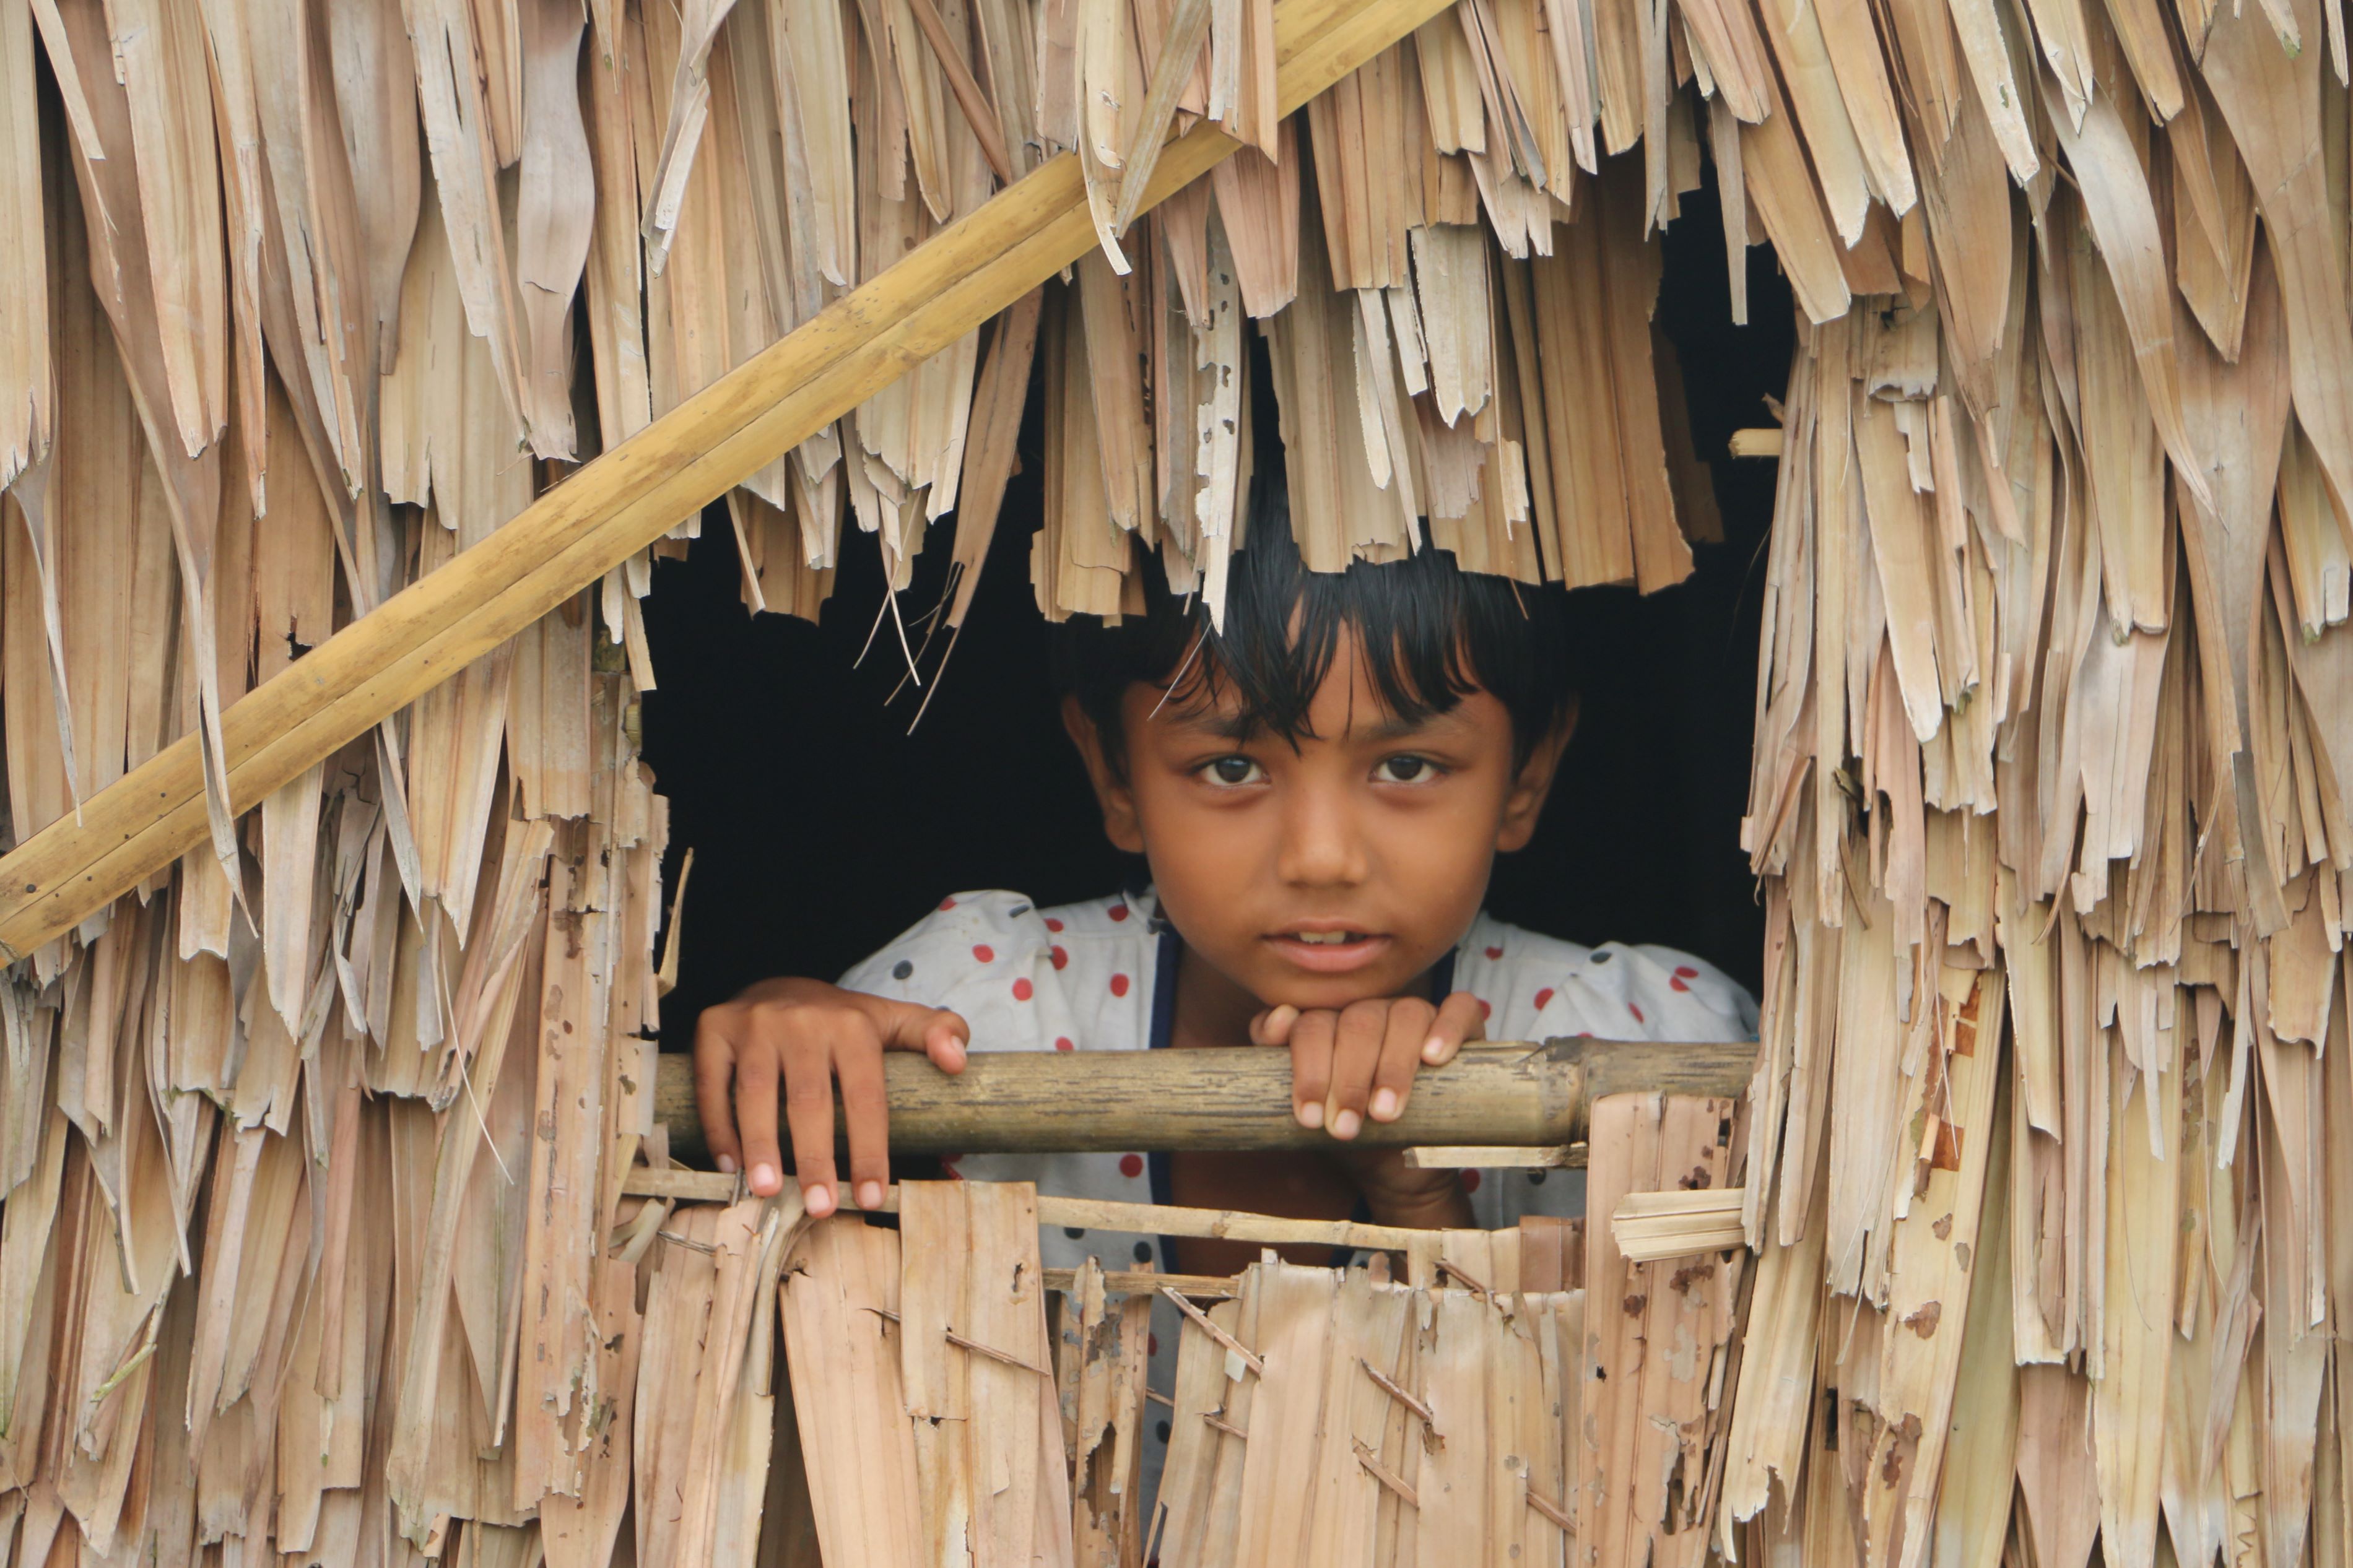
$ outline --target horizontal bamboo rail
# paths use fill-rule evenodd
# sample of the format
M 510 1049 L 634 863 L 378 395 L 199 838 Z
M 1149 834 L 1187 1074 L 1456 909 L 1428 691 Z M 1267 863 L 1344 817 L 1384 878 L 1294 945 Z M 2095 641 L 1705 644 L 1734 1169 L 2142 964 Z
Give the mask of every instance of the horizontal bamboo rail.
M 896 1052 L 884 1059 L 893 1150 L 924 1153 L 1116 1152 L 1145 1149 L 1248 1151 L 1331 1147 L 1329 1134 L 1300 1127 L 1292 1118 L 1288 1053 L 1237 1049 L 1077 1053 L 975 1051 L 962 1075 L 947 1076 L 921 1056 Z M 1578 1037 L 1537 1044 L 1467 1046 L 1451 1064 L 1419 1072 L 1404 1114 L 1393 1123 L 1366 1122 L 1359 1143 L 1370 1147 L 1460 1146 L 1566 1147 L 1584 1142 L 1591 1102 L 1608 1094 L 1639 1091 L 1730 1097 L 1746 1089 L 1756 1056 L 1754 1044 L 1620 1042 Z M 700 1152 L 702 1141 L 688 1058 L 671 1055 L 659 1062 L 654 1110 L 676 1152 Z
M 484 542 L 351 624 L 223 712 L 229 808 L 239 814 L 490 651 L 776 458 L 1077 260 L 1097 241 L 1078 161 L 1064 153 L 1023 178 L 687 402 L 549 490 Z M 15 961 L 56 938 L 206 837 L 199 743 L 187 735 L 0 859 L 0 961 Z M 1286 115 L 1447 7 L 1448 0 L 1283 0 L 1274 8 L 1279 110 Z M 1239 143 L 1204 121 L 1163 150 L 1138 209 L 1155 205 L 1234 152 Z
M 1304 1219 L 1252 1213 L 1039 1194 L 1036 1200 L 1037 1221 L 1041 1227 L 1065 1227 L 1263 1244 L 1349 1247 L 1376 1250 L 1407 1250 L 1428 1242 L 1433 1232 L 1343 1220 Z M 739 1177 L 702 1171 L 638 1169 L 624 1179 L 623 1195 L 672 1202 L 733 1203 L 747 1195 Z M 894 1183 L 873 1213 L 899 1213 L 901 1192 Z M 1153 1289 L 1192 1277 L 1151 1276 Z M 844 1212 L 855 1212 L 855 1204 L 847 1204 Z

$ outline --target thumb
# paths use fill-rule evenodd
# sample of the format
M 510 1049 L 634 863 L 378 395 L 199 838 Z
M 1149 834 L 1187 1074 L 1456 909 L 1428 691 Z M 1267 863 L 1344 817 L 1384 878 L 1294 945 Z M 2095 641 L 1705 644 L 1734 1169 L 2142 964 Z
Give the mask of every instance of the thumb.
M 1271 1047 L 1287 1046 L 1293 1030 L 1301 1014 L 1297 1007 L 1285 1004 L 1261 1012 L 1254 1016 L 1250 1026 L 1250 1037 L 1254 1045 Z
M 1478 1039 L 1483 1037 L 1484 1006 L 1472 993 L 1458 991 L 1448 996 L 1441 1005 L 1423 1049 L 1422 1059 L 1428 1065 L 1440 1065 L 1452 1059 L 1465 1041 Z
M 965 1063 L 971 1030 L 965 1020 L 953 1011 L 876 997 L 868 999 L 885 1049 L 922 1052 L 944 1072 L 960 1074 Z

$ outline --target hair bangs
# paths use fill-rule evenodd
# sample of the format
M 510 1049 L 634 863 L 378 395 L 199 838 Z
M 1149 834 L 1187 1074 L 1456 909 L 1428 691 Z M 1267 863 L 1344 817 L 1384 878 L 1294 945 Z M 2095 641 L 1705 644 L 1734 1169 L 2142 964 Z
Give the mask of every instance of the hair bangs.
M 1159 570 L 1145 571 L 1145 613 L 1108 625 L 1081 618 L 1065 623 L 1055 645 L 1057 685 L 1076 698 L 1100 734 L 1114 767 L 1125 757 L 1121 702 L 1128 687 L 1140 682 L 1160 689 L 1163 702 L 1189 718 L 1231 709 L 1240 738 L 1269 732 L 1294 745 L 1315 737 L 1310 710 L 1348 638 L 1356 644 L 1356 665 L 1386 720 L 1411 726 L 1450 711 L 1474 690 L 1488 690 L 1510 713 L 1518 763 L 1564 719 L 1575 694 L 1561 593 L 1524 594 L 1509 579 L 1460 571 L 1451 553 L 1427 545 L 1400 561 L 1353 563 L 1341 572 L 1309 571 L 1293 537 L 1285 479 L 1279 464 L 1264 464 L 1253 481 L 1244 546 L 1232 558 L 1222 627 L 1215 625 L 1197 595 L 1173 595 Z

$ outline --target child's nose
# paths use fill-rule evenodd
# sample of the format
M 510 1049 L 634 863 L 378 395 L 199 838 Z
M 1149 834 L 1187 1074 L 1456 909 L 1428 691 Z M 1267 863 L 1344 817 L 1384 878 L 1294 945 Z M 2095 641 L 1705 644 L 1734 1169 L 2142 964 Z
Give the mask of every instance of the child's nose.
M 1285 882 L 1305 886 L 1352 885 L 1364 879 L 1366 859 L 1354 817 L 1338 792 L 1306 788 L 1294 793 L 1285 815 L 1278 872 Z

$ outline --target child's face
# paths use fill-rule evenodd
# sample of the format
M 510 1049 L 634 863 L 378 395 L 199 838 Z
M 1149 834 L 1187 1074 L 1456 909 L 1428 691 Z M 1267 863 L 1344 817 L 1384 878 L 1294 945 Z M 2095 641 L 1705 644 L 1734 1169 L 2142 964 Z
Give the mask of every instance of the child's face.
M 1311 708 L 1312 740 L 1242 734 L 1241 710 L 1228 685 L 1215 705 L 1165 703 L 1156 687 L 1131 685 L 1123 702 L 1127 762 L 1124 779 L 1106 768 L 1094 732 L 1071 704 L 1067 716 L 1093 777 L 1113 842 L 1148 859 L 1162 910 L 1192 951 L 1264 1005 L 1332 1009 L 1367 998 L 1402 994 L 1468 930 L 1482 901 L 1494 854 L 1524 847 L 1533 831 L 1569 726 L 1565 724 L 1515 770 L 1511 720 L 1501 701 L 1476 689 L 1446 713 L 1410 727 L 1394 722 L 1360 669 L 1355 640 L 1345 637 Z

